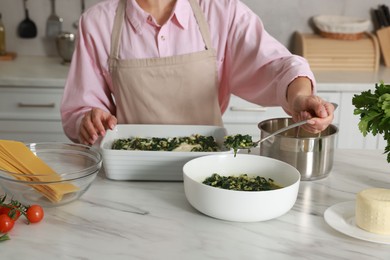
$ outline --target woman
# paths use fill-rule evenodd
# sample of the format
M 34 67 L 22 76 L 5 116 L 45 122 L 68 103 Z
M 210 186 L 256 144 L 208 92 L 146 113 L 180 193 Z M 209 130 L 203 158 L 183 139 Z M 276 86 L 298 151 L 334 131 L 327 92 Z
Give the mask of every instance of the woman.
M 315 95 L 315 79 L 305 59 L 292 54 L 264 30 L 261 20 L 246 6 L 238 0 L 111 0 L 99 3 L 85 12 L 80 20 L 78 39 L 64 93 L 61 110 L 64 131 L 72 141 L 93 145 L 100 136 L 104 136 L 106 129 L 113 129 L 117 123 L 138 124 L 187 124 L 222 125 L 221 116 L 228 105 L 230 94 L 234 94 L 253 103 L 266 106 L 280 106 L 296 120 L 311 118 L 305 128 L 310 131 L 319 132 L 326 128 L 333 119 L 334 106 Z

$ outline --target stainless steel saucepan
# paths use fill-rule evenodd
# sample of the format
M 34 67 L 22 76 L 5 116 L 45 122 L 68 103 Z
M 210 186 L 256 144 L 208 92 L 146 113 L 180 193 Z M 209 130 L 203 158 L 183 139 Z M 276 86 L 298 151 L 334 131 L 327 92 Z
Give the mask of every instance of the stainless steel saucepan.
M 260 155 L 269 157 L 283 161 L 297 168 L 301 175 L 301 180 L 314 180 L 324 178 L 328 176 L 333 166 L 335 144 L 335 140 L 339 129 L 335 125 L 331 125 L 319 134 L 314 134 L 306 131 L 301 127 L 296 127 L 282 133 L 276 135 L 268 139 L 260 144 Z M 294 123 L 291 118 L 275 118 L 260 122 L 258 126 L 260 133 L 262 139 L 277 131 Z

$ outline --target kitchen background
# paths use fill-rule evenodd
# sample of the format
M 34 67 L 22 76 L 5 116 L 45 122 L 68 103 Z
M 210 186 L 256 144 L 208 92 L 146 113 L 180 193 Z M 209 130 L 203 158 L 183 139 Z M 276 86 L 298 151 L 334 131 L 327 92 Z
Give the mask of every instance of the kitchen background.
M 365 18 L 370 18 L 370 9 L 375 8 L 380 4 L 390 4 L 390 0 L 312 0 L 276 0 L 272 1 L 264 0 L 241 0 L 245 3 L 260 16 L 269 32 L 286 46 L 290 47 L 291 38 L 294 31 L 309 32 L 313 32 L 310 23 L 310 18 L 319 14 L 344 15 Z M 56 49 L 52 41 L 48 41 L 45 37 L 45 31 L 46 21 L 51 12 L 50 4 L 50 0 L 28 0 L 27 5 L 31 19 L 36 23 L 38 30 L 38 36 L 33 39 L 22 39 L 18 37 L 16 31 L 18 25 L 24 18 L 23 0 L 0 0 L 0 11 L 3 15 L 3 22 L 7 30 L 6 37 L 7 50 L 15 52 L 19 55 L 57 55 Z M 79 17 L 81 10 L 80 0 L 56 0 L 56 13 L 63 18 L 63 31 L 76 32 L 72 25 Z M 86 8 L 103 0 L 85 0 Z
M 0 61 L 0 139 L 10 139 L 28 142 L 53 141 L 68 141 L 63 132 L 59 109 L 67 74 L 69 67 L 62 64 L 56 48 L 54 40 L 48 40 L 45 36 L 46 22 L 51 12 L 51 0 L 27 0 L 30 17 L 38 27 L 38 36 L 32 39 L 22 39 L 17 36 L 17 27 L 25 18 L 22 0 L 0 0 L 0 9 L 7 32 L 6 37 L 7 50 L 18 54 L 14 61 Z M 330 65 L 331 71 L 314 71 L 318 84 L 318 94 L 326 100 L 340 104 L 335 114 L 334 124 L 339 127 L 336 143 L 337 148 L 350 148 L 383 149 L 386 143 L 381 136 L 363 136 L 357 127 L 359 118 L 353 115 L 354 107 L 351 101 L 354 95 L 374 87 L 374 83 L 381 81 L 390 82 L 390 68 L 382 65 L 378 70 L 369 69 L 349 71 L 344 66 L 336 70 Z M 390 5 L 390 0 L 276 0 L 272 1 L 260 0 L 242 0 L 260 16 L 269 32 L 289 48 L 295 31 L 312 33 L 313 29 L 310 22 L 312 17 L 320 14 L 352 16 L 370 20 L 370 11 L 383 4 Z M 232 95 L 228 110 L 223 116 L 224 125 L 230 134 L 247 133 L 258 139 L 260 134 L 257 125 L 261 121 L 274 117 L 285 117 L 285 113 L 281 107 L 261 107 L 238 98 Z M 79 18 L 81 11 L 81 0 L 56 0 L 56 13 L 63 18 L 63 31 L 77 32 L 73 25 Z M 352 65 L 368 65 L 374 62 L 353 62 L 361 53 L 366 54 L 369 47 L 351 48 L 348 44 L 348 53 L 353 53 Z M 85 0 L 86 8 L 104 0 Z M 372 47 L 373 58 L 379 63 L 379 54 Z M 326 53 L 334 51 L 331 47 Z M 322 47 L 318 50 L 323 51 Z

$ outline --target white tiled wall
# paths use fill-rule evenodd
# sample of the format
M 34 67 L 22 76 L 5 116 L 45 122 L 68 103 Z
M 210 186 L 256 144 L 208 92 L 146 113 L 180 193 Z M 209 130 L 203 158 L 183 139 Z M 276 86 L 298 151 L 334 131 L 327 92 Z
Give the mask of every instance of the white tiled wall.
M 380 4 L 385 4 L 390 5 L 390 0 L 272 0 L 242 0 L 260 16 L 269 32 L 285 45 L 289 47 L 291 35 L 295 31 L 312 32 L 309 21 L 312 16 L 320 14 L 331 14 L 355 16 L 365 18 L 370 18 L 370 8 L 375 8 Z M 21 39 L 17 37 L 16 30 L 19 23 L 24 19 L 23 0 L 0 0 L 0 11 L 3 15 L 3 20 L 7 29 L 7 50 L 14 51 L 21 55 L 56 55 L 56 51 L 52 42 L 48 42 L 44 37 L 46 20 L 50 13 L 50 0 L 28 0 L 27 3 L 30 13 L 30 17 L 36 24 L 38 28 L 38 36 L 34 39 Z M 80 0 L 56 0 L 57 14 L 64 19 L 63 30 L 74 32 L 75 30 L 72 26 L 73 22 L 77 20 L 80 13 Z M 102 0 L 86 0 L 86 8 Z M 215 1 L 223 1 L 221 0 L 212 0 Z

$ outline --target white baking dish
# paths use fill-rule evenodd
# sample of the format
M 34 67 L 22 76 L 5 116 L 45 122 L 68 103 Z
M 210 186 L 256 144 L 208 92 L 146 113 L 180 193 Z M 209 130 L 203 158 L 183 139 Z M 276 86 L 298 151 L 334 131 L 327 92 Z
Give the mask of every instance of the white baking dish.
M 219 154 L 232 153 L 232 150 L 226 151 L 223 147 L 224 138 L 227 134 L 226 128 L 214 126 L 190 125 L 117 125 L 114 130 L 109 130 L 101 141 L 100 147 L 103 158 L 103 165 L 107 178 L 115 180 L 151 180 L 174 181 L 183 181 L 183 176 L 182 169 L 185 163 L 190 160 L 197 157 L 213 154 Z M 146 138 L 155 137 L 180 137 L 193 135 L 198 134 L 206 136 L 213 136 L 222 150 L 221 152 L 190 152 L 146 151 L 114 150 L 110 147 L 116 139 L 120 139 L 134 137 L 142 137 Z

